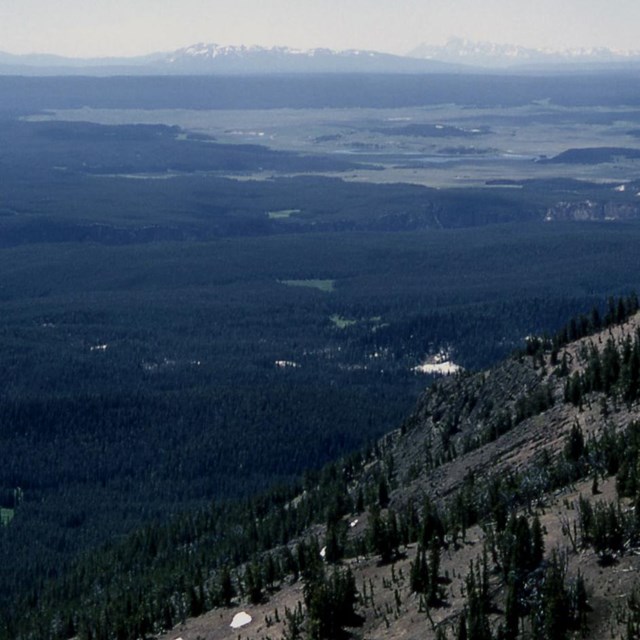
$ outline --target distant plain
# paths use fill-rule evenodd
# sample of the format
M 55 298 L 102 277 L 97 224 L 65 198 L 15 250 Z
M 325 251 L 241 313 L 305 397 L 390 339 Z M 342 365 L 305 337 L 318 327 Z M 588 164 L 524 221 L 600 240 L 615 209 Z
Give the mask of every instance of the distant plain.
M 43 115 L 31 116 L 29 120 L 56 120 L 74 122 L 91 122 L 106 125 L 164 124 L 209 137 L 220 143 L 260 144 L 275 150 L 317 155 L 346 155 L 369 167 L 339 174 L 328 171 L 326 175 L 338 175 L 343 179 L 378 183 L 403 182 L 435 187 L 484 186 L 486 182 L 508 178 L 512 180 L 543 179 L 562 177 L 600 182 L 623 182 L 637 178 L 640 161 L 621 157 L 612 162 L 593 164 L 549 164 L 542 162 L 572 148 L 609 147 L 636 148 L 639 140 L 640 116 L 638 110 L 630 107 L 570 107 L 541 102 L 517 107 L 475 107 L 455 104 L 393 109 L 364 108 L 212 110 L 191 109 L 153 110 L 84 108 L 57 110 Z M 262 171 L 250 175 L 255 179 L 273 177 L 273 173 Z

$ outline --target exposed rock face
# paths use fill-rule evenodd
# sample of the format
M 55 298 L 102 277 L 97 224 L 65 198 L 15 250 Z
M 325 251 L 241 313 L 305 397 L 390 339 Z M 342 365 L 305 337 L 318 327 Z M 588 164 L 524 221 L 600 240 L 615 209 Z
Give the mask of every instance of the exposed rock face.
M 545 221 L 598 221 L 621 220 L 631 220 L 640 218 L 640 203 L 616 202 L 598 202 L 589 200 L 574 202 L 566 202 L 562 201 L 557 203 L 548 209 L 545 216 Z

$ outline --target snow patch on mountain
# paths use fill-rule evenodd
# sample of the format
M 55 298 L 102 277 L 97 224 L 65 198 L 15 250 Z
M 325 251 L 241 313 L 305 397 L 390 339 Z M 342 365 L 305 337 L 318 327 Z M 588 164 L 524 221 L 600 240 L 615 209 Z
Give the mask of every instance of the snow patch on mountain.
M 443 45 L 431 45 L 424 43 L 412 50 L 408 55 L 412 57 L 450 63 L 465 64 L 481 66 L 506 67 L 520 65 L 537 64 L 590 63 L 599 64 L 603 63 L 636 62 L 640 61 L 640 51 L 626 51 L 614 50 L 602 47 L 563 49 L 544 48 L 540 49 L 523 47 L 519 45 L 477 41 L 462 38 L 452 37 Z
M 230 45 L 221 45 L 214 43 L 204 43 L 200 42 L 177 50 L 167 56 L 167 62 L 172 63 L 187 59 L 204 59 L 213 60 L 219 58 L 227 59 L 234 58 L 238 59 L 252 57 L 283 57 L 294 56 L 311 58 L 326 57 L 340 57 L 344 58 L 357 57 L 376 57 L 382 55 L 374 51 L 365 51 L 354 49 L 336 51 L 326 48 L 302 49 L 283 46 L 264 47 L 260 46 Z

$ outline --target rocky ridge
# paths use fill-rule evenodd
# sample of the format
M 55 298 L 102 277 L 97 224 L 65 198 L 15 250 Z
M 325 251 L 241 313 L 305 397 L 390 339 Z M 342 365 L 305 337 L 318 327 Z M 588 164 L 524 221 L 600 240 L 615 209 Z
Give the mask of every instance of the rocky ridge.
M 554 460 L 561 466 L 566 463 L 568 442 L 579 429 L 585 442 L 594 442 L 608 433 L 619 433 L 640 416 L 639 402 L 623 402 L 615 396 L 589 392 L 577 406 L 566 399 L 567 380 L 587 373 L 594 351 L 601 355 L 613 345 L 621 352 L 640 332 L 640 313 L 624 322 L 552 350 L 530 349 L 484 372 L 445 377 L 425 393 L 412 416 L 399 428 L 378 443 L 376 454 L 349 485 L 353 496 L 383 477 L 389 482 L 389 496 L 381 510 L 382 518 L 420 508 L 426 500 L 443 508 L 464 500 L 465 495 L 479 496 L 498 479 L 518 478 L 520 495 L 511 507 L 513 516 L 537 517 L 542 526 L 546 558 L 560 558 L 570 585 L 585 579 L 588 609 L 584 628 L 568 632 L 562 637 L 629 638 L 625 630 L 629 615 L 628 598 L 639 582 L 640 552 L 631 542 L 608 559 L 579 540 L 585 503 L 596 510 L 607 502 L 619 504 L 620 513 L 633 514 L 633 505 L 617 496 L 616 477 L 603 472 L 552 486 L 542 477 Z M 391 562 L 381 562 L 377 556 L 366 553 L 344 558 L 339 565 L 352 571 L 359 594 L 357 609 L 361 624 L 346 630 L 355 638 L 454 638 L 467 611 L 469 565 L 480 562 L 496 533 L 496 524 L 484 513 L 483 522 L 446 536 L 441 551 L 442 606 L 428 607 L 422 597 L 411 589 L 410 574 L 421 549 L 418 543 L 407 541 Z M 292 638 L 291 629 L 285 624 L 284 611 L 301 607 L 304 600 L 303 582 L 287 580 L 268 599 L 253 605 L 235 599 L 230 608 L 216 609 L 159 637 L 163 640 L 194 640 Z M 492 608 L 489 616 L 492 636 L 497 637 L 507 605 L 508 589 L 497 565 L 489 573 Z M 348 525 L 348 538 L 353 544 L 370 536 L 375 511 L 359 512 L 353 511 L 342 518 Z M 232 615 L 244 607 L 253 621 L 239 632 L 229 627 Z M 308 531 L 306 539 L 322 539 L 328 532 L 323 525 Z M 524 617 L 520 622 L 525 638 L 531 634 L 533 622 Z

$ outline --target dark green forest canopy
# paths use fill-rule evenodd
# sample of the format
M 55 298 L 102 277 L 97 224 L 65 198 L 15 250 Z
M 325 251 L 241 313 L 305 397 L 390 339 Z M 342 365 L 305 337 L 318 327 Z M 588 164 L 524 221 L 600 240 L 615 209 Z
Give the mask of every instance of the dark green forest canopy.
M 622 72 L 547 76 L 436 74 L 415 75 L 333 74 L 228 77 L 174 77 L 50 78 L 0 77 L 0 89 L 3 96 L 3 112 L 30 113 L 48 109 L 90 107 L 117 108 L 265 109 L 282 108 L 337 108 L 360 107 L 394 108 L 417 105 L 451 104 L 493 106 L 507 106 L 527 104 L 535 100 L 547 100 L 564 106 L 595 105 L 603 106 L 638 105 L 637 72 Z

